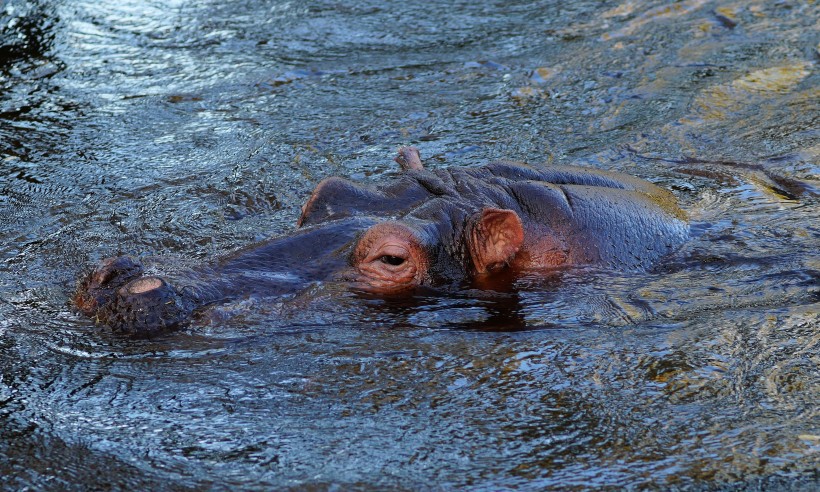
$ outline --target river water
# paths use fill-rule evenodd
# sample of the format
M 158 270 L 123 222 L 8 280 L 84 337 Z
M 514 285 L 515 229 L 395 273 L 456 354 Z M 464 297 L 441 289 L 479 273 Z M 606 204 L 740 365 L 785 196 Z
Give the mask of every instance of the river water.
M 814 490 L 820 482 L 820 257 L 820 75 L 820 8 L 812 1 L 619 1 L 401 2 L 3 0 L 0 9 L 0 486 L 3 490 L 376 489 L 766 489 Z M 243 300 L 218 308 L 185 329 L 150 339 L 125 338 L 74 313 L 68 299 L 79 275 L 100 259 L 116 253 L 155 258 L 166 265 L 191 264 L 293 229 L 301 205 L 320 179 L 336 174 L 365 182 L 395 175 L 394 152 L 402 144 L 417 144 L 429 167 L 476 166 L 498 158 L 583 165 L 635 174 L 674 191 L 691 219 L 693 239 L 651 272 L 626 274 L 588 269 L 565 272 L 558 278 L 521 278 L 505 293 L 476 290 L 408 299 L 370 299 L 321 282 L 283 298 Z

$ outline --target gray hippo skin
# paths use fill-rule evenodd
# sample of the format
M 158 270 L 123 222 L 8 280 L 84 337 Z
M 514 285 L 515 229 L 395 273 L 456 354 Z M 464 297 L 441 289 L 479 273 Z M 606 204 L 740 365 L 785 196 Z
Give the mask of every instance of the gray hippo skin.
M 672 194 L 648 182 L 623 174 L 570 166 L 533 166 L 512 162 L 496 162 L 483 167 L 425 170 L 415 147 L 403 147 L 396 160 L 405 171 L 397 177 L 370 186 L 334 177 L 320 182 L 302 209 L 298 231 L 252 245 L 195 270 L 175 286 L 162 277 L 145 276 L 141 264 L 128 257 L 108 258 L 80 282 L 73 301 L 82 312 L 115 329 L 133 333 L 151 333 L 185 322 L 196 308 L 247 296 L 272 296 L 297 291 L 313 281 L 347 282 L 352 288 L 379 294 L 407 293 L 421 286 L 444 287 L 470 281 L 483 285 L 500 273 L 547 272 L 568 266 L 594 264 L 617 270 L 640 270 L 648 268 L 682 244 L 689 235 L 685 214 L 679 209 Z

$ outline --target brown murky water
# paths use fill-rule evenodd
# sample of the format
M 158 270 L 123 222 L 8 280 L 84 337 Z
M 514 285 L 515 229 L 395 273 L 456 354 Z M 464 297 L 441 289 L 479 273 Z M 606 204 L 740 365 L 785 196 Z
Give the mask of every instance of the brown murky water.
M 812 490 L 820 484 L 820 258 L 819 8 L 815 1 L 468 2 L 433 8 L 428 2 L 122 2 L 6 0 L 0 9 L 0 474 L 5 489 L 391 488 L 576 489 L 610 488 Z M 318 284 L 290 297 L 237 301 L 184 330 L 151 340 L 124 339 L 72 313 L 67 301 L 75 280 L 85 267 L 114 252 L 160 257 L 167 263 L 194 262 L 291 229 L 301 204 L 319 179 L 335 174 L 367 181 L 397 172 L 391 158 L 398 144 L 417 144 L 431 167 L 479 165 L 495 158 L 571 163 L 631 173 L 672 189 L 692 218 L 693 240 L 653 272 L 629 275 L 586 269 L 549 279 L 523 278 L 508 293 L 473 291 L 400 300 L 357 297 L 335 285 Z

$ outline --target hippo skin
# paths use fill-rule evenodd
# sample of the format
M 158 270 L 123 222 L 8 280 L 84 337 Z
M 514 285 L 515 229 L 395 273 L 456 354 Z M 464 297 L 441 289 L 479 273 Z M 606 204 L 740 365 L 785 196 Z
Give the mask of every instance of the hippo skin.
M 534 166 L 513 162 L 496 162 L 483 167 L 425 170 L 416 148 L 402 147 L 396 160 L 404 170 L 399 176 L 373 185 L 362 185 L 334 176 L 319 183 L 302 209 L 296 231 L 239 250 L 200 267 L 172 285 L 166 278 L 144 274 L 142 265 L 128 256 L 107 258 L 80 282 L 73 300 L 81 312 L 119 331 L 148 334 L 184 323 L 199 307 L 250 296 L 274 296 L 296 291 L 315 281 L 337 281 L 349 284 L 351 288 L 378 294 L 402 294 L 423 286 L 442 288 L 467 282 L 485 286 L 495 276 L 531 272 L 548 272 L 569 266 L 593 264 L 616 270 L 644 270 L 675 250 L 690 234 L 686 218 L 672 194 L 646 181 L 623 174 L 573 166 Z

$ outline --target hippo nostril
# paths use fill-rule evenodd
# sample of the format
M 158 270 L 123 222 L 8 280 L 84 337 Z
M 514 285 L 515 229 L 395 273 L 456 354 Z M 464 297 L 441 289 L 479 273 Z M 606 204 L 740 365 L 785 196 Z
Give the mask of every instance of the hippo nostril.
M 100 318 L 113 328 L 122 331 L 140 335 L 149 335 L 165 328 L 173 327 L 182 322 L 191 314 L 191 308 L 175 288 L 164 279 L 156 276 L 136 278 L 119 289 L 111 302 L 102 307 L 99 313 Z
M 132 294 L 141 294 L 162 287 L 163 283 L 159 278 L 155 277 L 146 277 L 134 281 L 128 284 L 128 292 Z
M 131 280 L 139 277 L 143 271 L 142 266 L 129 257 L 125 256 L 107 258 L 101 261 L 96 269 L 82 278 L 78 284 L 74 297 L 75 304 L 81 311 L 89 315 L 96 315 L 98 310 L 104 305 L 110 302 L 115 295 L 116 290 Z

